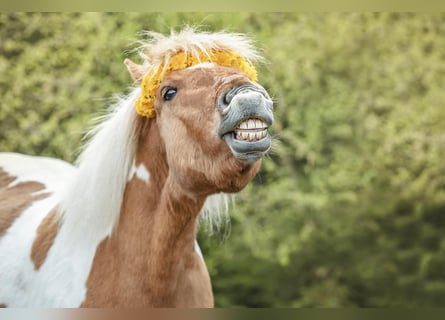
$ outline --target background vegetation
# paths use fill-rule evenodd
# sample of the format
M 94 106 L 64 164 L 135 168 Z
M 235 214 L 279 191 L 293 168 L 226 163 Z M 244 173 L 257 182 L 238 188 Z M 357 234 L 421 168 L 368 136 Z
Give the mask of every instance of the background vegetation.
M 0 14 L 0 150 L 58 157 L 72 162 L 78 154 L 82 135 L 106 104 L 106 99 L 116 93 L 125 93 L 132 83 L 122 62 L 125 57 L 138 58 L 130 52 L 139 31 L 146 29 L 164 32 L 188 24 L 203 24 L 206 31 L 223 29 L 250 34 L 264 51 L 269 63 L 259 68 L 260 80 L 276 99 L 276 121 L 273 131 L 277 138 L 272 154 L 264 162 L 260 174 L 238 197 L 232 215 L 231 236 L 225 241 L 199 235 L 213 281 L 217 306 L 287 307 L 380 306 L 443 306 L 445 302 L 445 39 L 445 14 L 372 14 L 232 13 L 222 14 L 188 13 L 154 14 L 140 13 L 110 14 L 104 13 L 52 14 Z

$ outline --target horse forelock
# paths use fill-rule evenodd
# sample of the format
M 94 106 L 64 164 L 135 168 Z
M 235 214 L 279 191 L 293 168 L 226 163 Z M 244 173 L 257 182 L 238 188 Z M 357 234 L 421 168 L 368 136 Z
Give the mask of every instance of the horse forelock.
M 141 32 L 148 39 L 139 41 L 140 46 L 138 47 L 139 55 L 145 60 L 142 69 L 145 74 L 152 72 L 156 73 L 162 66 L 167 66 L 173 56 L 179 52 L 190 53 L 199 60 L 200 52 L 209 53 L 214 50 L 227 51 L 235 52 L 251 63 L 261 62 L 265 61 L 259 50 L 255 47 L 252 39 L 243 34 L 226 32 L 200 32 L 192 27 L 187 27 L 178 32 L 171 31 L 170 35 L 164 35 L 160 33 L 149 31 Z

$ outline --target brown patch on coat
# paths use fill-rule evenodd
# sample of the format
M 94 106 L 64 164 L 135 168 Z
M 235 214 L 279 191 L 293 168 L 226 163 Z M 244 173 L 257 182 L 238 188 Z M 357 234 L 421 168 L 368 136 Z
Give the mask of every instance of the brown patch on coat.
M 31 253 L 31 259 L 34 264 L 35 270 L 39 270 L 39 269 L 45 260 L 49 251 L 53 244 L 58 231 L 60 226 L 59 221 L 58 213 L 56 209 L 53 209 L 42 221 L 39 226 L 37 230 L 37 235 L 33 243 Z
M 41 182 L 31 181 L 21 182 L 9 188 L 10 183 L 17 179 L 15 177 L 11 176 L 5 171 L 0 168 L 0 238 L 13 223 L 23 212 L 36 201 L 46 199 L 51 193 L 45 193 L 35 194 L 36 192 L 44 190 L 45 186 Z
M 0 308 L 7 308 L 6 304 L 0 304 Z

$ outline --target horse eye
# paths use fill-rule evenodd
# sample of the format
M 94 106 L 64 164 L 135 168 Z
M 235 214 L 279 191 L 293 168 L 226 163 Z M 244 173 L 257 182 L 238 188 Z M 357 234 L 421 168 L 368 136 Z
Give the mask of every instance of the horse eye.
M 177 89 L 175 88 L 169 87 L 171 88 L 167 88 L 164 92 L 163 97 L 165 101 L 169 101 L 173 99 L 177 92 Z

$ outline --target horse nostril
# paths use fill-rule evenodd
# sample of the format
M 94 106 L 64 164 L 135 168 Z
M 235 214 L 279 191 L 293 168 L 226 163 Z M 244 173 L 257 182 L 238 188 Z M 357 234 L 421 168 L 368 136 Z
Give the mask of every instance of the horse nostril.
M 222 105 L 227 106 L 230 104 L 233 98 L 233 94 L 229 94 L 231 93 L 231 90 L 227 90 L 227 91 L 223 93 L 221 97 L 221 101 Z
M 227 113 L 229 106 L 232 101 L 234 96 L 232 92 L 232 89 L 229 89 L 221 94 L 219 98 L 218 106 L 220 110 L 223 114 Z
M 248 84 L 244 83 L 242 83 L 234 86 L 228 89 L 221 94 L 219 99 L 220 109 L 224 110 L 229 106 L 233 99 L 239 92 L 248 87 Z

